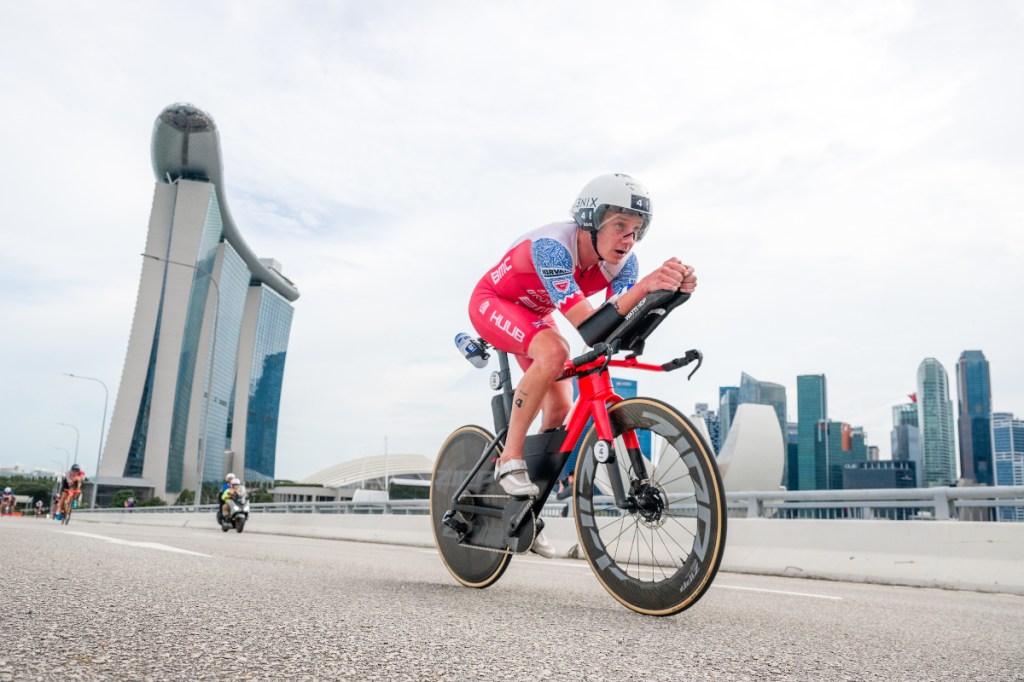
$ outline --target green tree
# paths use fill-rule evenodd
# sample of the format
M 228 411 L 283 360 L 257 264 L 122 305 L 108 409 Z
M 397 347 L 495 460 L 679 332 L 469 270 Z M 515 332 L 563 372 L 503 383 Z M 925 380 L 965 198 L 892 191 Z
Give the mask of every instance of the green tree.
M 158 497 L 154 497 L 140 503 L 138 506 L 145 507 L 166 506 L 166 502 L 162 498 Z
M 120 508 L 124 506 L 125 501 L 134 495 L 133 491 L 129 489 L 121 489 L 116 493 L 108 507 L 111 508 Z

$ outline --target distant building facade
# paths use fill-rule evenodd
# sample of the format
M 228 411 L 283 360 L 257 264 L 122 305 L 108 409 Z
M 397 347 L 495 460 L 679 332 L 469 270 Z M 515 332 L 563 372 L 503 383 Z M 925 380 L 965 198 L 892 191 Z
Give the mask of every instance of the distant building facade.
M 911 402 L 897 405 L 892 407 L 893 419 L 893 428 L 891 432 L 891 443 L 892 461 L 909 461 L 914 463 L 914 471 L 916 478 L 916 487 L 923 487 L 923 471 L 921 454 L 920 431 L 918 425 L 918 410 L 915 393 Z
M 197 489 L 197 477 L 212 487 L 220 483 L 229 469 L 250 479 L 274 477 L 278 413 L 293 307 L 299 293 L 276 261 L 257 258 L 242 238 L 230 214 L 224 196 L 218 130 L 211 116 L 190 105 L 171 105 L 155 121 L 152 142 L 152 159 L 156 184 L 135 311 L 124 368 L 97 479 L 100 488 L 144 483 L 154 494 L 173 502 L 178 492 Z
M 716 455 L 721 451 L 721 439 L 720 420 L 718 415 L 714 410 L 710 410 L 707 403 L 695 403 L 695 415 L 704 421 L 710 438 L 710 443 L 713 448 Z
M 958 424 L 961 476 L 966 482 L 981 485 L 994 485 L 993 454 L 991 435 L 991 389 L 989 365 L 982 351 L 962 351 L 957 364 Z
M 786 422 L 785 444 L 786 448 L 785 485 L 787 490 L 799 490 L 797 477 L 798 465 L 798 423 L 794 422 Z
M 953 427 L 952 405 L 949 396 L 948 376 L 943 366 L 934 358 L 926 358 L 919 366 L 917 376 L 918 389 L 917 393 L 921 442 L 923 473 L 922 481 L 925 487 L 946 486 L 952 485 L 957 481 Z
M 1001 486 L 1024 486 L 1024 420 L 1018 419 L 1011 413 L 996 412 L 992 416 L 992 439 L 994 452 L 995 484 Z M 1024 508 L 1003 508 L 998 509 L 997 518 L 1002 521 L 1024 521 Z
M 915 463 L 910 461 L 881 460 L 880 461 L 851 462 L 843 466 L 843 489 L 875 489 L 912 488 L 916 487 L 916 480 Z
M 827 480 L 826 461 L 818 456 L 824 452 L 819 447 L 819 426 L 827 417 L 827 386 L 825 374 L 819 375 L 801 375 L 797 377 L 797 450 L 795 475 L 789 475 L 795 490 L 819 490 L 828 488 Z
M 739 387 L 731 386 L 719 387 L 719 409 L 720 435 L 720 440 L 723 446 L 727 437 L 739 403 Z

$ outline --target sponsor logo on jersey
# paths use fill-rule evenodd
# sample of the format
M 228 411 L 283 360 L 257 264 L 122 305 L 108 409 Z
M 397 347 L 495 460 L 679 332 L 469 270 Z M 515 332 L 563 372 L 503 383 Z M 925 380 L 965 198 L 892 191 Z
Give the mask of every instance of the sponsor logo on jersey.
M 500 281 L 502 277 L 511 271 L 511 257 L 506 257 L 504 261 L 499 265 L 497 269 L 493 270 L 490 274 L 493 283 L 496 284 Z
M 543 320 L 536 320 L 532 322 L 533 327 L 537 329 L 549 328 L 549 324 Z
M 535 310 L 540 307 L 540 306 L 529 297 L 530 296 L 519 296 L 518 300 L 521 304 L 530 309 Z
M 573 274 L 570 270 L 564 268 L 550 267 L 543 267 L 540 271 L 541 276 L 548 278 L 563 276 Z
M 567 292 L 570 286 L 571 281 L 569 277 L 565 277 L 553 280 L 551 283 L 552 285 L 558 292 L 563 293 Z
M 484 301 L 480 306 L 478 310 L 481 315 L 483 315 L 489 307 L 489 301 Z
M 493 311 L 489 321 L 501 330 L 518 342 L 522 342 L 525 338 L 525 333 L 517 326 L 512 324 L 511 320 L 505 319 L 501 313 Z

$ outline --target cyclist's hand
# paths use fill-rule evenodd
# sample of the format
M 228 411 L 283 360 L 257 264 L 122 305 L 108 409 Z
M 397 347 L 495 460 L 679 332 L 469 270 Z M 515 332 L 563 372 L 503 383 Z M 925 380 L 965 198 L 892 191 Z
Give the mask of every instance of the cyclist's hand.
M 683 264 L 678 258 L 671 258 L 658 268 L 641 280 L 643 287 L 648 293 L 659 290 L 675 291 L 680 289 L 688 293 L 695 289 L 697 281 L 693 267 Z

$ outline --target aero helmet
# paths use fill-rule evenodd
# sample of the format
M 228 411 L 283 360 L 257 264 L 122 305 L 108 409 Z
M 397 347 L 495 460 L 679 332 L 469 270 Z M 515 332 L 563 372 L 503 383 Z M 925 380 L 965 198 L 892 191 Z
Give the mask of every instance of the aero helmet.
M 6 487 L 4 490 L 4 494 L 8 494 L 12 493 L 12 489 L 10 487 Z
M 71 466 L 71 471 L 76 472 L 80 471 L 80 465 L 76 463 Z
M 646 187 L 628 175 L 616 173 L 599 176 L 591 181 L 581 190 L 572 207 L 572 216 L 579 227 L 593 233 L 600 229 L 605 212 L 611 209 L 643 218 L 643 224 L 636 232 L 636 242 L 643 238 L 648 228 L 653 215 L 650 195 Z
M 224 479 L 229 482 L 236 477 L 235 476 L 233 473 L 228 473 Z

